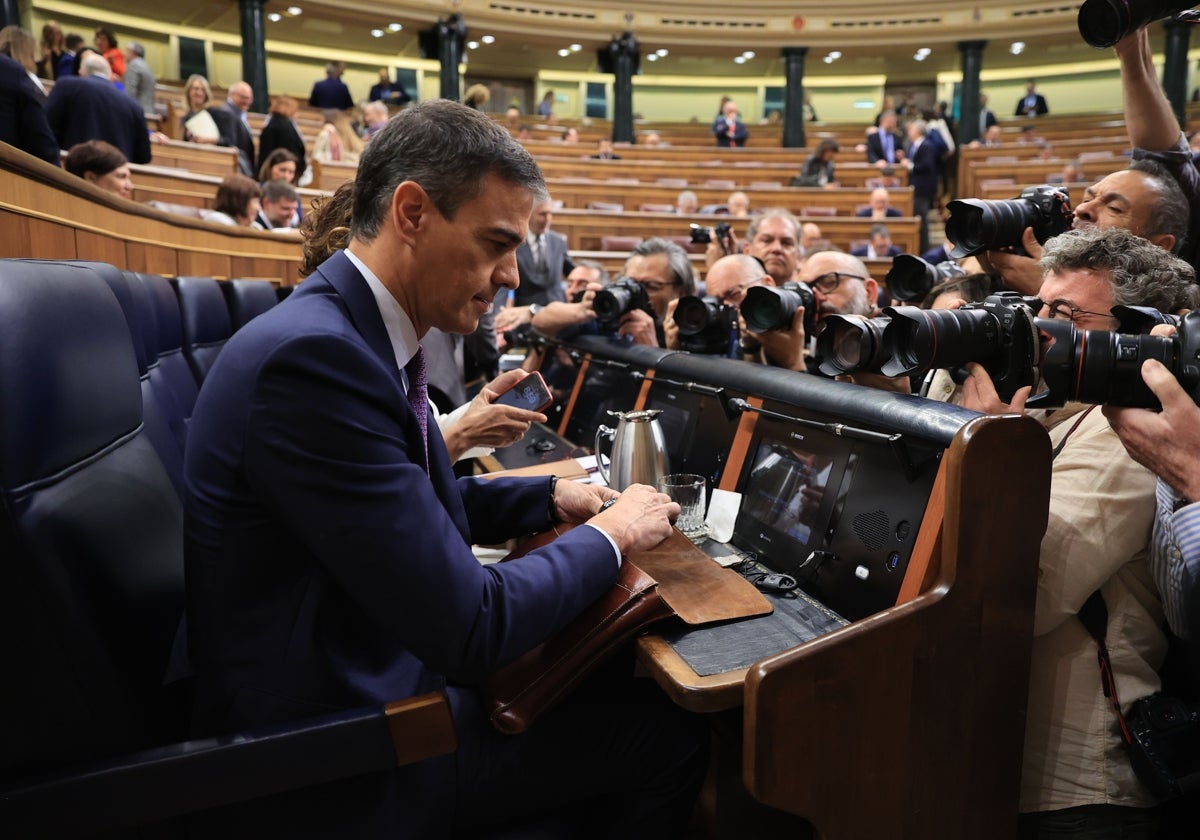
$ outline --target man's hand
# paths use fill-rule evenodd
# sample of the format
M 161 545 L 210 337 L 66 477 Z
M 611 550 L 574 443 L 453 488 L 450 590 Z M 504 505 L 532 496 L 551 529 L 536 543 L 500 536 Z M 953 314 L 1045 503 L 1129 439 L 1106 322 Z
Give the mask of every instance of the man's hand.
M 681 508 L 666 495 L 647 485 L 633 484 L 621 493 L 616 504 L 590 520 L 591 524 L 603 530 L 613 538 L 623 556 L 633 552 L 651 549 L 667 538 L 672 532 L 671 522 L 677 518 Z
M 444 433 L 445 442 L 453 463 L 465 452 L 477 446 L 498 448 L 510 445 L 523 437 L 533 422 L 547 422 L 546 416 L 540 413 L 505 405 L 494 405 L 495 398 L 529 374 L 522 370 L 513 370 L 500 375 L 485 386 L 471 403 L 466 413 L 450 426 Z
M 1005 288 L 1026 295 L 1037 295 L 1042 284 L 1043 273 L 1038 261 L 1041 257 L 1044 249 L 1034 236 L 1032 228 L 1028 226 L 1022 236 L 1022 247 L 1029 256 L 1022 256 L 1003 251 L 987 251 L 985 255 L 995 272 L 1001 274 Z
M 786 369 L 803 372 L 807 370 L 805 361 L 806 357 L 806 337 L 804 327 L 805 308 L 801 306 L 795 310 L 790 327 L 785 330 L 773 330 L 759 333 L 749 332 L 745 333 L 761 344 L 765 362 Z
M 666 317 L 663 324 L 664 328 L 665 344 L 666 349 L 676 350 L 680 350 L 679 328 L 673 317 L 679 300 L 677 299 L 671 301 L 668 305 Z
M 658 347 L 658 338 L 654 318 L 644 311 L 638 309 L 629 312 L 622 316 L 618 331 L 618 335 L 630 337 L 634 343 L 654 347 Z
M 498 309 L 495 316 L 495 331 L 499 334 L 530 322 L 532 318 L 529 306 L 511 306 Z
M 1158 361 L 1152 359 L 1144 362 L 1141 369 L 1142 378 L 1162 404 L 1162 413 L 1136 408 L 1103 407 L 1103 411 L 1131 457 L 1157 475 L 1189 502 L 1200 501 L 1200 410 L 1171 373 Z
M 1018 390 L 1010 403 L 1004 403 L 1000 398 L 988 373 L 980 364 L 973 362 L 967 365 L 969 376 L 962 386 L 959 404 L 964 407 L 990 415 L 1009 414 L 1023 414 L 1025 403 L 1031 391 L 1031 386 L 1026 386 Z
M 555 507 L 559 521 L 571 524 L 583 523 L 596 515 L 604 501 L 621 495 L 607 486 L 587 484 L 564 479 L 557 482 L 554 499 Z
M 591 303 L 596 292 L 588 290 L 579 303 L 552 302 L 541 308 L 532 320 L 532 326 L 538 333 L 548 336 L 554 336 L 569 327 L 586 323 L 596 317 Z
M 705 251 L 706 270 L 711 268 L 715 262 L 727 255 L 742 252 L 742 244 L 731 229 L 722 242 L 714 228 L 710 234 L 710 239 Z

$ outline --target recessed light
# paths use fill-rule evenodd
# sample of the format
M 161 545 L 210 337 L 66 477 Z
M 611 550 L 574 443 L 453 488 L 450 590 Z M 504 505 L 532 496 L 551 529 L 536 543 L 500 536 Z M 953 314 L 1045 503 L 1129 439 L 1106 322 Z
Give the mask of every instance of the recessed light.
M 733 59 L 735 63 L 740 64 L 744 64 L 746 61 L 746 57 L 738 55 Z
M 269 21 L 274 22 L 278 22 L 282 19 L 282 15 L 278 13 L 271 13 L 267 16 Z
M 371 35 L 376 38 L 380 38 L 385 35 L 385 31 L 381 29 L 376 28 L 369 31 Z
M 752 50 L 747 50 L 742 54 L 744 58 L 748 60 L 756 57 L 756 53 Z
M 659 57 L 656 53 L 651 53 L 647 55 L 647 61 L 657 61 Z
M 479 48 L 480 42 L 473 40 L 467 42 L 466 46 L 472 50 Z
M 660 57 L 665 57 L 669 55 L 669 50 L 665 48 L 659 48 L 655 53 Z
M 830 52 L 827 56 L 832 60 L 836 60 L 842 58 L 842 53 L 836 50 Z
M 915 61 L 919 62 L 923 61 L 927 58 L 927 54 L 917 53 L 913 56 Z
M 295 16 L 301 15 L 303 11 L 300 7 L 296 6 L 290 6 L 287 10 L 288 14 Z
M 481 37 L 481 42 L 484 44 L 491 44 L 495 42 L 495 36 L 489 34 Z
M 578 52 L 582 50 L 582 45 L 577 43 L 572 43 L 574 44 L 569 45 L 569 50 L 572 52 Z
M 558 50 L 558 55 L 561 57 L 567 57 L 571 55 L 570 49 L 563 48 Z
M 388 25 L 388 30 L 394 33 L 399 32 L 403 29 L 403 25 L 397 22 L 393 22 Z
M 1018 55 L 1024 51 L 1026 44 L 1023 42 L 1018 41 L 1011 44 L 1010 50 L 1013 55 Z

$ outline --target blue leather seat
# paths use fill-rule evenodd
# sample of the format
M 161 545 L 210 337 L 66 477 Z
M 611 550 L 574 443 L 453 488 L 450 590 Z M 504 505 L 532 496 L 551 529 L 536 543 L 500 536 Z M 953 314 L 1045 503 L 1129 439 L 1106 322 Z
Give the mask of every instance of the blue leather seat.
M 159 275 L 135 274 L 147 291 L 152 312 L 151 318 L 156 327 L 157 337 L 155 343 L 157 354 L 157 364 L 148 365 L 148 373 L 157 394 L 169 395 L 173 408 L 167 415 L 181 452 L 186 442 L 186 426 L 194 408 L 198 393 L 198 383 L 183 353 L 182 321 L 177 297 L 169 281 Z
M 202 383 L 220 351 L 233 332 L 229 312 L 218 282 L 211 277 L 179 277 L 171 280 L 179 302 L 179 308 L 182 324 L 183 352 L 198 384 Z
M 275 285 L 267 281 L 247 279 L 234 279 L 220 283 L 230 317 L 232 329 L 236 331 L 254 318 L 272 308 L 278 301 Z

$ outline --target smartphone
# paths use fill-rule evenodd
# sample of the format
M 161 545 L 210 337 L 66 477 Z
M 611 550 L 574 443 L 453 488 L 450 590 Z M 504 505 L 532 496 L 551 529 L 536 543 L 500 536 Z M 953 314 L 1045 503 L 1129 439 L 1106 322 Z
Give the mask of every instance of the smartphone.
M 541 412 L 552 403 L 553 399 L 540 373 L 534 371 L 497 397 L 494 402 L 498 404 L 507 405 L 531 411 Z

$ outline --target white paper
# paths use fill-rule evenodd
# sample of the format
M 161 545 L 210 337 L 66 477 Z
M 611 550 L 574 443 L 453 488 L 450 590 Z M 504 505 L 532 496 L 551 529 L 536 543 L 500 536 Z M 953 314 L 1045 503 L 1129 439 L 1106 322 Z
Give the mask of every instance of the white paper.
M 714 489 L 710 498 L 706 520 L 709 531 L 709 538 L 717 542 L 726 543 L 732 538 L 737 514 L 740 508 L 742 494 L 718 489 Z

